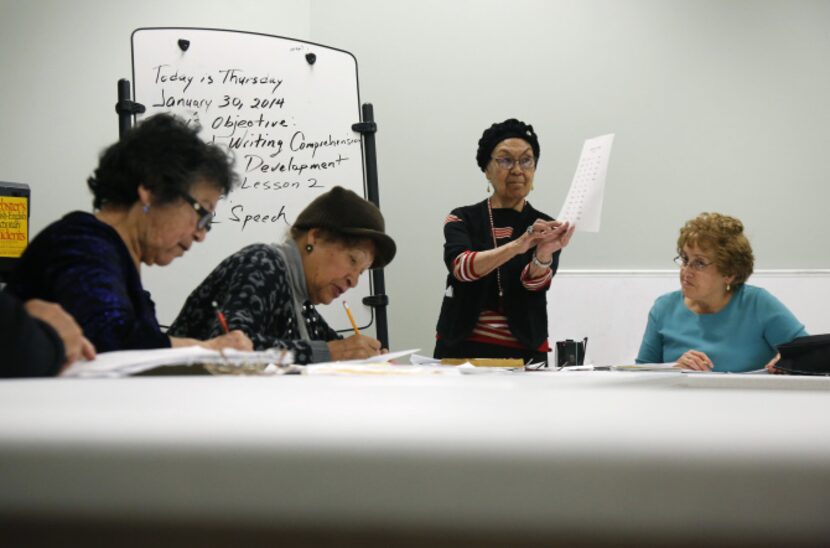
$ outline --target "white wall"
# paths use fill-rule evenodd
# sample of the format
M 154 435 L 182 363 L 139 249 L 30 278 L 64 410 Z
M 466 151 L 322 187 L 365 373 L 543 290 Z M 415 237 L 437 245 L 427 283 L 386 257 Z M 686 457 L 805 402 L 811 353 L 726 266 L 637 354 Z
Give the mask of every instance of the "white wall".
M 488 124 L 514 115 L 533 123 L 541 137 L 541 162 L 531 203 L 552 214 L 557 213 L 571 178 L 583 138 L 613 131 L 617 134 L 611 159 L 602 233 L 578 235 L 561 260 L 562 269 L 661 269 L 671 266 L 677 229 L 684 220 L 704 210 L 719 210 L 745 219 L 761 268 L 828 268 L 828 258 L 821 245 L 830 231 L 827 140 L 830 88 L 830 3 L 820 0 L 519 0 L 352 0 L 122 1 L 0 0 L 0 180 L 25 182 L 33 186 L 32 234 L 67 211 L 91 207 L 85 182 L 102 148 L 117 138 L 115 81 L 131 74 L 130 32 L 141 26 L 193 26 L 238 29 L 311 40 L 351 51 L 358 58 L 362 100 L 374 103 L 377 115 L 381 205 L 401 252 L 387 271 L 391 341 L 395 348 L 432 347 L 445 274 L 441 260 L 442 222 L 450 208 L 484 199 L 485 180 L 473 161 L 477 139 Z
M 830 234 L 827 133 L 830 122 L 830 22 L 830 3 L 821 1 L 731 0 L 422 0 L 388 2 L 384 0 L 312 1 L 311 40 L 335 44 L 355 53 L 360 66 L 362 99 L 374 103 L 377 121 L 381 204 L 403 252 L 387 270 L 392 343 L 397 347 L 432 348 L 445 275 L 442 257 L 442 223 L 450 208 L 485 199 L 485 179 L 474 162 L 477 139 L 489 124 L 513 115 L 532 123 L 540 135 L 541 157 L 531 204 L 551 214 L 557 214 L 571 180 L 583 139 L 615 131 L 600 234 L 578 234 L 560 260 L 562 269 L 672 269 L 677 231 L 685 220 L 706 209 L 732 214 L 744 220 L 757 256 L 757 268 L 825 268 L 830 266 L 822 244 Z M 598 312 L 625 305 L 619 298 L 599 304 L 586 294 L 583 305 Z

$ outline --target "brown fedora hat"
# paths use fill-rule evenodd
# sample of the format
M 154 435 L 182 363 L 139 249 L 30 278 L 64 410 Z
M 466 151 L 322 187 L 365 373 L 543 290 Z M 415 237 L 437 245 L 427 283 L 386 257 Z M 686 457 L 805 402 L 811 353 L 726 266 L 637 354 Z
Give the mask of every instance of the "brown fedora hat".
M 396 245 L 393 239 L 385 233 L 385 221 L 379 209 L 373 204 L 352 191 L 336 186 L 329 191 L 317 197 L 300 213 L 293 225 L 295 229 L 307 230 L 320 228 L 344 235 L 368 238 L 375 243 L 376 253 L 371 268 L 382 268 L 391 262 L 396 253 Z

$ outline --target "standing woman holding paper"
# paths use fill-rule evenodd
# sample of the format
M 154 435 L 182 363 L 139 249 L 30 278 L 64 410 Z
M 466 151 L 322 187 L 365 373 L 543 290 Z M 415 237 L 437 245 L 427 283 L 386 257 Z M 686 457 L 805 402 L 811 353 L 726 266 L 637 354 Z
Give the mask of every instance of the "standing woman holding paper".
M 435 358 L 520 358 L 527 362 L 545 361 L 549 352 L 546 292 L 556 271 L 561 250 L 568 245 L 575 227 L 566 222 L 559 222 L 532 207 L 526 198 L 533 187 L 540 151 L 537 135 L 531 126 L 515 119 L 508 119 L 485 130 L 478 144 L 476 159 L 488 182 L 488 190 L 493 196 L 479 203 L 454 209 L 445 220 L 444 260 L 449 272 L 437 329 Z
M 233 332 L 204 341 L 170 337 L 161 331 L 149 293 L 143 289 L 140 277 L 140 264 L 164 266 L 186 253 L 194 243 L 205 240 L 219 195 L 230 192 L 234 179 L 228 156 L 219 148 L 205 143 L 183 121 L 166 114 L 158 114 L 142 122 L 104 152 L 88 185 L 93 194 L 94 213 L 71 212 L 42 231 L 27 248 L 9 282 L 8 290 L 22 300 L 39 299 L 57 303 L 73 317 L 98 351 L 157 348 L 197 344 L 216 349 L 227 347 L 249 350 L 252 344 L 242 332 Z

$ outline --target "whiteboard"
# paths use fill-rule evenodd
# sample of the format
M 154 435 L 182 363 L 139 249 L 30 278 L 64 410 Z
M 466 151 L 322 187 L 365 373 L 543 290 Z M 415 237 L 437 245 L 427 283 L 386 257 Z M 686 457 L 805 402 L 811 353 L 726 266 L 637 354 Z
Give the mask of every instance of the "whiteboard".
M 164 267 L 149 267 L 143 274 L 143 281 L 156 303 L 159 322 L 167 325 L 175 318 L 188 295 L 224 258 L 251 243 L 282 242 L 297 216 L 308 203 L 337 184 L 366 197 L 361 136 L 350 127 L 361 120 L 356 59 L 346 51 L 283 37 L 228 30 L 189 28 L 139 28 L 132 33 L 134 100 L 147 108 L 142 117 L 169 111 L 202 128 L 199 136 L 231 152 L 241 184 L 218 203 L 212 229 L 204 242 L 193 246 L 187 255 Z M 370 276 L 363 275 L 357 286 L 343 296 L 349 303 L 359 327 L 368 327 L 373 321 L 372 308 L 362 305 L 362 298 L 371 294 Z M 351 329 L 339 299 L 328 305 L 318 309 L 335 330 Z M 310 53 L 317 57 L 312 64 L 307 57 Z

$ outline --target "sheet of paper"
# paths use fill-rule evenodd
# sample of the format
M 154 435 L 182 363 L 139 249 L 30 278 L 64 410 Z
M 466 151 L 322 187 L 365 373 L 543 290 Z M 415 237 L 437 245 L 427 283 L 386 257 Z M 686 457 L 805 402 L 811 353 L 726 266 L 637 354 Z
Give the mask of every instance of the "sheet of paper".
M 147 350 L 130 350 L 99 353 L 94 360 L 78 360 L 61 373 L 61 377 L 122 377 L 141 372 L 161 365 L 173 363 L 181 364 L 192 357 L 213 353 L 213 351 L 196 346 Z
M 576 225 L 576 231 L 593 232 L 599 232 L 605 183 L 610 154 L 615 134 L 609 134 L 589 139 L 585 141 L 570 188 L 562 208 L 556 220 L 569 221 Z
M 339 363 L 386 363 L 401 357 L 407 356 L 419 351 L 421 349 L 411 349 L 409 350 L 399 351 L 382 354 L 364 359 L 351 360 L 347 360 Z
M 692 370 L 679 368 L 677 362 L 671 362 L 667 363 L 653 363 L 633 364 L 613 365 L 609 367 L 613 371 L 626 371 L 649 372 L 655 372 L 659 371 L 666 372 L 673 372 L 677 373 L 682 372 L 695 372 Z
M 410 363 L 413 365 L 441 365 L 441 360 L 439 359 L 414 353 L 410 357 Z
M 352 361 L 348 362 L 330 362 L 305 365 L 302 369 L 302 374 L 308 375 L 337 376 L 435 376 L 439 375 L 450 376 L 462 374 L 457 367 L 428 365 L 402 365 L 385 363 L 361 362 Z
M 197 346 L 186 347 L 106 352 L 98 354 L 94 360 L 78 360 L 59 375 L 65 377 L 92 378 L 116 378 L 129 376 L 161 366 L 204 364 L 216 364 L 234 366 L 271 363 L 280 364 L 289 364 L 293 359 L 293 353 L 276 350 L 245 352 L 229 349 L 220 352 Z

